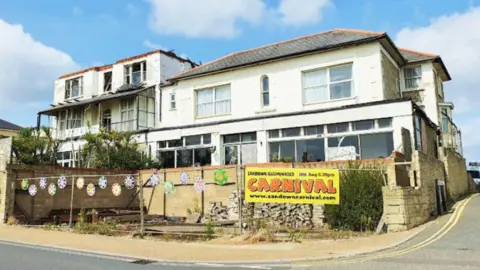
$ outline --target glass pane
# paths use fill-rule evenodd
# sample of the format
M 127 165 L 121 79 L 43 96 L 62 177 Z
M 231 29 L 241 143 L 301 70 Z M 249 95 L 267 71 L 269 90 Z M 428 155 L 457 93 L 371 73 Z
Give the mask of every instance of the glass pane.
M 405 78 L 420 77 L 421 77 L 422 73 L 421 75 L 422 71 L 421 66 L 416 66 L 418 67 L 410 68 L 405 69 Z
M 245 133 L 241 134 L 241 141 L 244 142 L 255 142 L 256 140 L 256 132 L 251 132 L 253 133 Z
M 262 89 L 264 92 L 268 92 L 269 90 L 269 78 L 266 76 L 265 75 L 262 79 Z
M 185 137 L 185 145 L 187 146 L 196 145 L 200 145 L 201 143 L 201 135 L 196 135 L 194 136 L 189 136 Z
M 213 90 L 209 89 L 207 90 L 205 90 L 197 91 L 197 104 L 212 103 L 213 101 Z
M 179 140 L 169 140 L 168 143 L 168 147 L 170 148 L 175 147 L 179 147 L 183 146 L 183 140 L 181 139 L 177 139 Z
M 328 86 L 326 85 L 322 86 L 314 87 L 310 88 L 306 88 L 304 91 L 305 99 L 305 103 L 311 103 L 325 101 L 329 100 L 329 97 Z
M 351 81 L 347 82 L 331 84 L 330 87 L 330 99 L 338 99 L 351 97 Z
M 224 151 L 225 165 L 236 165 L 238 162 L 238 151 L 237 153 L 238 146 L 224 146 Z
M 443 117 L 442 120 L 442 128 L 444 133 L 447 133 L 448 131 L 449 124 L 449 120 L 447 118 Z
M 325 69 L 321 70 L 319 70 L 304 72 L 303 75 L 303 87 L 306 88 L 314 87 L 323 86 L 327 85 L 327 73 Z
M 210 103 L 198 104 L 197 107 L 197 116 L 199 117 L 203 117 L 210 116 L 214 115 L 214 103 L 212 102 Z
M 190 149 L 187 149 L 183 150 L 177 150 L 177 168 L 185 167 L 189 167 L 193 166 L 193 151 Z
M 240 142 L 240 134 L 233 134 L 229 135 L 224 135 L 224 143 L 235 143 Z
M 166 148 L 167 147 L 166 142 L 167 141 L 159 141 L 157 144 L 158 148 Z
M 262 98 L 263 106 L 269 106 L 269 94 L 270 93 L 266 92 L 262 94 Z
M 330 82 L 332 82 L 348 80 L 352 79 L 352 65 L 350 64 L 348 65 L 341 66 L 335 67 L 333 67 L 329 69 L 330 73 Z
M 270 130 L 269 132 L 268 130 L 269 136 L 269 138 L 277 138 L 281 137 L 279 135 L 279 130 Z
M 325 150 L 324 139 L 315 139 L 313 140 L 300 140 L 296 141 L 296 146 L 297 150 L 296 157 L 296 162 L 316 162 L 325 161 Z
M 334 133 L 347 132 L 349 130 L 348 125 L 348 123 L 339 123 L 337 124 L 331 124 L 327 126 L 328 133 Z
M 211 134 L 204 134 L 203 137 L 203 144 L 210 144 L 211 142 Z
M 163 168 L 175 168 L 175 151 L 171 151 L 163 152 L 159 151 L 161 152 L 158 152 L 158 158 L 161 163 Z
M 376 158 L 385 158 L 390 156 L 393 150 L 393 133 L 379 133 L 377 134 L 360 135 L 361 155 L 361 159 Z
M 226 100 L 222 101 L 216 101 L 215 104 L 215 110 L 214 114 L 217 115 L 229 114 L 231 110 L 231 101 L 229 100 Z
M 211 154 L 208 149 L 209 148 L 201 148 L 199 149 L 194 149 L 194 165 L 197 166 L 207 166 L 211 165 Z
M 374 120 L 363 120 L 365 121 L 361 121 L 353 122 L 353 130 L 359 131 L 364 130 L 374 129 Z
M 240 155 L 241 153 L 241 164 L 256 164 L 257 162 L 257 148 L 256 144 L 245 144 L 240 146 L 241 150 Z
M 304 129 L 305 135 L 318 135 L 323 134 L 324 127 L 322 126 L 312 126 L 308 127 L 305 127 Z
M 379 128 L 387 128 L 392 126 L 392 118 L 384 118 L 382 119 L 378 119 L 378 122 Z
M 230 86 L 228 85 L 224 86 L 218 87 L 215 88 L 215 99 L 216 101 L 229 100 L 230 98 Z
M 272 162 L 287 161 L 287 162 L 294 161 L 295 155 L 295 142 L 293 141 L 287 141 L 283 142 L 277 142 L 269 143 L 269 153 L 270 161 Z
M 282 129 L 282 137 L 291 137 L 300 136 L 301 129 L 299 128 L 289 128 L 287 129 Z
M 64 160 L 68 160 L 71 159 L 71 152 L 69 151 L 65 151 L 67 152 L 63 152 L 63 158 Z
M 359 152 L 359 145 L 358 136 L 348 136 L 333 138 L 328 138 L 328 160 L 348 160 L 357 159 Z

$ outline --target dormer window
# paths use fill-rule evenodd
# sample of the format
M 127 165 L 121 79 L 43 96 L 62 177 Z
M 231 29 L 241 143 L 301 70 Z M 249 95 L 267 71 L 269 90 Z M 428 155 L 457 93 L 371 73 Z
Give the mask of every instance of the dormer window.
M 136 85 L 146 81 L 146 72 L 147 70 L 146 65 L 146 61 L 141 61 L 143 62 L 140 62 L 125 66 L 125 84 L 131 84 Z
M 421 66 L 415 66 L 417 67 L 405 68 L 404 72 L 405 82 L 405 89 L 408 90 L 415 90 L 419 89 L 421 84 L 422 78 L 422 70 Z
M 78 77 L 76 78 L 70 79 L 65 81 L 65 99 L 78 98 L 83 96 L 83 77 Z
M 112 71 L 108 71 L 103 74 L 104 76 L 104 83 L 103 88 L 104 92 L 108 92 L 112 90 Z

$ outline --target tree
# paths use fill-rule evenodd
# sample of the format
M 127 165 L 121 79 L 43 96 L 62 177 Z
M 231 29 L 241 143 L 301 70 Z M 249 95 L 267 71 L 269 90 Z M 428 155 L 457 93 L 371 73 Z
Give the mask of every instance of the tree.
M 40 132 L 37 132 L 36 128 L 25 128 L 21 129 L 18 136 L 13 138 L 12 149 L 14 156 L 16 162 L 21 164 L 36 165 L 56 165 L 56 157 L 61 143 L 52 137 L 52 130 L 47 127 L 41 127 Z

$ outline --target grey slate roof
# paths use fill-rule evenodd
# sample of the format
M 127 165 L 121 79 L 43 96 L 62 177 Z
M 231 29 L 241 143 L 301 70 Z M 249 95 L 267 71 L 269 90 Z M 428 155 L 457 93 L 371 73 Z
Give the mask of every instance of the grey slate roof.
M 19 126 L 9 122 L 2 119 L 0 119 L 0 129 L 7 130 L 20 130 L 22 127 Z
M 423 53 L 417 52 L 412 51 L 404 49 L 400 49 L 400 51 L 402 55 L 407 61 L 408 62 L 417 62 L 430 60 L 434 60 L 438 58 L 440 56 L 435 55 L 431 55 Z
M 385 33 L 381 33 L 353 30 L 345 30 L 339 29 L 285 41 L 253 49 L 230 54 L 214 61 L 207 63 L 195 68 L 176 75 L 169 79 L 173 81 L 181 79 L 210 73 L 262 62 L 293 56 L 332 49 L 355 44 L 371 42 L 387 37 Z

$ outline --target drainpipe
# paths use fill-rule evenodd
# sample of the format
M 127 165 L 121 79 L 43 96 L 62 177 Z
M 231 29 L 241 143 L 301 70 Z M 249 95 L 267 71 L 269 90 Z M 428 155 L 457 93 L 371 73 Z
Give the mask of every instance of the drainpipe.
M 162 92 L 160 84 L 158 85 L 159 93 L 159 113 L 158 111 L 159 115 L 159 121 L 161 124 L 162 118 Z

